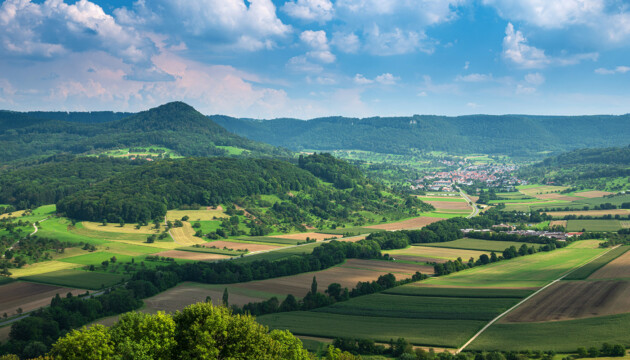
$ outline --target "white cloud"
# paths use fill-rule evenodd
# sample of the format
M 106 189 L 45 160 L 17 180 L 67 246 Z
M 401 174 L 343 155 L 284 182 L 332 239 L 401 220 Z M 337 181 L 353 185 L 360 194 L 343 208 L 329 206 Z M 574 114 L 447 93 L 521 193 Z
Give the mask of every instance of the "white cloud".
M 365 39 L 365 47 L 371 54 L 381 56 L 398 55 L 412 53 L 418 51 L 429 53 L 433 53 L 433 44 L 424 42 L 427 38 L 426 33 L 402 29 L 397 27 L 388 32 L 384 32 L 375 24 L 372 28 L 364 33 Z
M 335 55 L 330 52 L 326 34 L 326 32 L 322 30 L 316 31 L 307 30 L 300 34 L 300 40 L 309 47 L 312 51 L 308 51 L 305 55 L 305 60 L 307 58 L 322 63 L 328 64 L 334 62 L 336 59 Z
M 394 85 L 401 78 L 395 76 L 390 73 L 385 73 L 376 77 L 375 80 L 377 82 L 384 85 Z
M 466 61 L 464 66 L 464 70 L 468 70 L 469 68 L 470 62 L 468 61 Z
M 493 75 L 491 74 L 486 74 L 472 73 L 474 74 L 464 75 L 466 76 L 459 75 L 456 77 L 456 81 L 469 82 L 483 82 L 492 81 L 493 79 Z
M 620 1 L 596 0 L 564 0 L 560 1 L 540 0 L 483 0 L 483 4 L 495 7 L 503 18 L 513 21 L 523 22 L 547 29 L 565 29 L 579 27 L 590 29 L 589 34 L 607 42 L 624 46 L 630 35 L 630 7 Z
M 323 68 L 321 65 L 310 62 L 305 55 L 300 55 L 302 56 L 297 56 L 290 58 L 286 66 L 293 71 L 311 73 L 315 73 L 322 72 Z
M 334 13 L 333 3 L 329 0 L 297 0 L 295 1 L 289 1 L 284 4 L 283 10 L 292 17 L 310 21 L 317 21 L 321 23 L 331 20 Z
M 456 7 L 466 2 L 465 0 L 416 0 L 412 1 L 406 0 L 338 0 L 335 4 L 347 22 L 351 16 L 355 17 L 355 21 L 361 21 L 367 18 L 371 19 L 389 17 L 387 16 L 413 19 L 415 23 L 421 26 L 432 25 L 450 21 L 457 18 Z
M 522 84 L 518 84 L 515 92 L 517 93 L 515 94 L 523 94 L 527 95 L 532 94 L 536 92 L 536 88 L 535 87 L 527 86 Z
M 538 73 L 530 73 L 524 76 L 524 78 L 526 82 L 533 85 L 538 86 L 542 85 L 545 81 L 546 80 L 544 76 L 542 74 Z
M 360 48 L 361 44 L 358 36 L 354 33 L 349 33 L 335 32 L 332 39 L 331 44 L 335 46 L 339 51 L 346 53 L 356 53 Z
M 472 102 L 470 102 L 465 105 L 467 106 L 474 109 L 480 107 L 480 105 L 476 103 Z
M 366 85 L 371 84 L 375 81 L 373 80 L 371 80 L 364 77 L 364 75 L 360 74 L 356 74 L 354 78 L 354 82 L 359 85 Z
M 522 68 L 528 69 L 539 68 L 543 68 L 550 65 L 557 65 L 562 66 L 573 65 L 585 60 L 597 61 L 598 57 L 598 53 L 591 53 L 577 54 L 559 57 L 553 57 L 547 56 L 543 50 L 527 44 L 527 40 L 520 31 L 515 30 L 511 22 L 507 24 L 505 35 L 503 42 L 503 57 L 507 60 Z
M 628 72 L 630 72 L 630 67 L 626 66 L 618 66 L 612 69 L 600 68 L 599 68 L 594 71 L 596 73 L 602 75 L 607 75 L 620 73 L 618 74 L 624 74 Z

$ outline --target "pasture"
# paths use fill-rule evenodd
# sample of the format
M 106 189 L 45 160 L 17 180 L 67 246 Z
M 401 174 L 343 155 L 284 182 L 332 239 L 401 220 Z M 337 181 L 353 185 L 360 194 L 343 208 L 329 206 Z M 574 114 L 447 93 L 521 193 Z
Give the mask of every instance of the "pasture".
M 559 352 L 574 352 L 579 347 L 601 347 L 602 341 L 630 346 L 630 314 L 621 314 L 588 318 L 584 319 L 535 323 L 496 323 L 483 332 L 466 350 L 484 350 L 488 351 L 495 350 L 553 350 Z
M 604 232 L 617 231 L 622 228 L 619 220 L 568 220 L 567 225 L 567 231 L 573 232 L 577 231 L 578 232 L 583 230 L 595 232 Z
M 557 278 L 574 268 L 584 264 L 606 250 L 600 249 L 563 248 L 549 252 L 542 252 L 505 261 L 501 261 L 440 277 L 427 279 L 423 284 L 429 286 L 474 287 L 515 288 L 531 288 L 540 287 Z
M 115 257 L 117 262 L 130 262 L 133 256 L 119 254 L 110 252 L 100 251 L 77 256 L 65 258 L 59 261 L 82 265 L 101 265 L 102 262 L 107 261 L 111 261 L 112 258 Z
M 120 283 L 126 279 L 126 277 L 121 275 L 108 273 L 82 271 L 73 269 L 68 269 L 64 270 L 60 270 L 43 273 L 36 275 L 22 277 L 22 280 L 35 282 L 39 283 L 87 289 L 96 290 L 111 286 Z
M 529 247 L 532 246 L 538 248 L 542 245 L 519 242 L 497 241 L 496 241 L 465 238 L 447 242 L 433 243 L 422 244 L 422 246 L 431 247 L 447 248 L 458 249 L 497 252 L 501 252 L 512 245 L 518 248 L 524 244 Z

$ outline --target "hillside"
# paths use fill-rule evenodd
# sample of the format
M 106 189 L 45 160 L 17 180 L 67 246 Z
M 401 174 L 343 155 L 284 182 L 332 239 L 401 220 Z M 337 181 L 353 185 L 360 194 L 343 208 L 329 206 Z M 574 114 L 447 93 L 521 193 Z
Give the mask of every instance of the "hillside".
M 630 172 L 630 146 L 622 147 L 585 149 L 576 150 L 546 159 L 539 163 L 524 168 L 519 171 L 519 176 L 527 179 L 532 182 L 543 183 L 552 183 L 573 186 L 580 188 L 591 188 L 614 191 L 619 191 L 628 188 Z
M 44 116 L 52 113 L 28 113 L 0 112 L 0 146 L 3 150 L 0 154 L 0 164 L 18 160 L 39 158 L 60 153 L 82 154 L 87 153 L 98 153 L 104 150 L 138 146 L 160 146 L 168 148 L 184 156 L 213 156 L 228 155 L 230 151 L 217 146 L 228 146 L 245 150 L 243 156 L 276 157 L 290 156 L 289 152 L 269 145 L 255 142 L 229 132 L 189 106 L 180 102 L 173 102 L 117 120 L 100 122 L 109 119 L 115 119 L 119 113 L 95 114 L 94 118 L 90 120 L 86 112 L 76 116 L 66 116 L 61 120 Z
M 499 116 L 477 115 L 455 117 L 416 115 L 412 117 L 379 117 L 359 119 L 338 117 L 320 118 L 306 121 L 293 119 L 259 120 L 230 118 L 225 116 L 210 116 L 214 121 L 228 130 L 251 139 L 296 150 L 309 149 L 325 150 L 344 149 L 364 150 L 384 153 L 405 154 L 414 149 L 426 152 L 433 151 L 443 151 L 454 154 L 467 154 L 476 153 L 509 155 L 515 157 L 533 157 L 545 152 L 557 153 L 581 147 L 621 146 L 627 143 L 626 135 L 630 130 L 630 115 L 616 116 L 542 116 L 508 115 Z

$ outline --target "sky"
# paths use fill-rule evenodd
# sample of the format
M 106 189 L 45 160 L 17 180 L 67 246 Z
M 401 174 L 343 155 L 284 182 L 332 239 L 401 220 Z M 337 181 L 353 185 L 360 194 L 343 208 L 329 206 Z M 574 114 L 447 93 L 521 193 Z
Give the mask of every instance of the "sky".
M 91 111 L 99 110 L 140 111 L 172 101 L 184 101 L 203 113 L 255 118 L 294 117 L 304 119 L 337 115 L 355 117 L 382 116 L 493 114 L 538 114 L 561 115 L 630 113 L 630 0 L 143 0 L 133 1 L 111 0 L 4 0 L 0 6 L 0 109 L 23 111 L 34 110 Z

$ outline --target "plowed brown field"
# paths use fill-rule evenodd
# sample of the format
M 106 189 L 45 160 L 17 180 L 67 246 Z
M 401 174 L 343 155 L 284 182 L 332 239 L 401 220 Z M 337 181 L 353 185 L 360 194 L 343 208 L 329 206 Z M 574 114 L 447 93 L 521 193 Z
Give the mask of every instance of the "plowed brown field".
M 620 256 L 609 263 L 594 273 L 588 278 L 590 280 L 607 279 L 630 278 L 630 252 L 626 252 L 626 253 Z
M 553 285 L 541 292 L 507 315 L 501 322 L 537 322 L 565 320 L 625 313 L 630 312 L 630 282 L 622 281 L 564 281 Z
M 68 292 L 72 292 L 75 296 L 86 291 L 84 290 L 63 287 L 25 282 L 15 282 L 9 284 L 0 286 L 0 315 L 5 313 L 9 316 L 16 315 L 17 308 L 21 308 L 25 312 L 30 311 L 41 307 L 50 305 L 50 300 L 57 294 L 64 298 Z
M 612 194 L 612 193 L 604 191 L 588 191 L 584 192 L 581 192 L 574 194 L 581 197 L 590 198 L 596 198 L 601 197 Z
M 471 208 L 466 201 L 424 201 L 432 205 L 438 210 L 471 210 Z
M 313 238 L 317 241 L 322 241 L 325 239 L 337 238 L 341 238 L 343 235 L 324 234 L 312 232 L 308 233 L 303 233 L 283 235 L 274 235 L 273 238 L 280 238 L 305 241 L 307 237 L 312 240 Z
M 174 258 L 175 259 L 180 259 L 200 261 L 211 261 L 225 259 L 230 258 L 231 256 L 216 254 L 185 251 L 174 250 L 170 250 L 154 254 L 157 256 Z
M 391 272 L 395 275 L 397 279 L 409 278 L 414 272 L 419 271 L 424 274 L 433 274 L 433 266 L 425 266 L 409 264 L 404 264 L 374 260 L 366 260 L 350 259 L 345 264 L 314 273 L 306 273 L 279 278 L 236 284 L 230 286 L 244 289 L 279 294 L 292 294 L 298 297 L 302 297 L 306 295 L 310 289 L 313 277 L 316 277 L 320 291 L 324 290 L 332 283 L 338 283 L 350 289 L 355 287 L 359 281 L 371 281 L 375 280 L 380 276 Z
M 367 226 L 365 228 L 381 229 L 389 231 L 403 230 L 408 229 L 418 229 L 435 222 L 445 220 L 441 218 L 425 217 L 419 217 L 407 220 L 393 223 L 377 225 Z

